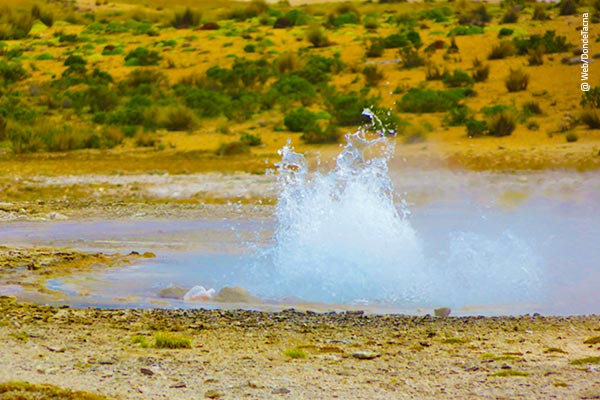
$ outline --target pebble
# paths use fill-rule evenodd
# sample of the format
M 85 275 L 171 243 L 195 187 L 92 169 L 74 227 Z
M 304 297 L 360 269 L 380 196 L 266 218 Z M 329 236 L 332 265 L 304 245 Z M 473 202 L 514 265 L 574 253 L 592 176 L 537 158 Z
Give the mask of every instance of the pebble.
M 380 356 L 380 354 L 370 352 L 360 351 L 352 354 L 352 357 L 357 359 L 364 360 L 371 360 L 376 358 Z
M 275 394 L 289 394 L 291 391 L 289 389 L 285 388 L 276 388 L 270 393 Z
M 169 388 L 186 388 L 187 386 L 185 382 L 177 382 L 172 385 L 169 386 Z
M 140 371 L 143 374 L 147 376 L 153 376 L 154 374 L 154 373 L 151 369 L 145 368 L 141 368 Z

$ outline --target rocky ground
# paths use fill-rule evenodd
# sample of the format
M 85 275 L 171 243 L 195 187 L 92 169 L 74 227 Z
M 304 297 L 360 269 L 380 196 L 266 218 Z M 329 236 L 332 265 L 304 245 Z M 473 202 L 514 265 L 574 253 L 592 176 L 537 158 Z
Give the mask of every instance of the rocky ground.
M 83 390 L 118 399 L 279 398 L 309 399 L 324 398 L 362 399 L 491 398 L 583 399 L 600 397 L 600 318 L 596 316 L 563 318 L 536 316 L 489 318 L 478 317 L 452 318 L 365 315 L 360 312 L 318 314 L 291 310 L 275 313 L 241 311 L 173 310 L 112 310 L 56 308 L 17 302 L 7 297 L 0 299 L 0 381 L 25 381 L 33 383 L 48 383 L 75 390 Z M 182 341 L 182 348 L 164 349 L 156 340 L 163 332 Z

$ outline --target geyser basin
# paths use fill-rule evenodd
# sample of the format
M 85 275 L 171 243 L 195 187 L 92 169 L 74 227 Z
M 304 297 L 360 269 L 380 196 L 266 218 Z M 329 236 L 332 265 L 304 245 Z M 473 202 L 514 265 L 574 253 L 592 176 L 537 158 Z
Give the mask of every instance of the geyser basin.
M 228 286 L 241 286 L 268 304 L 296 304 L 317 303 L 334 306 L 368 307 L 384 311 L 429 309 L 445 305 L 469 313 L 509 313 L 540 312 L 556 314 L 596 313 L 600 308 L 600 252 L 596 249 L 600 231 L 600 179 L 599 175 L 554 172 L 519 175 L 394 168 L 389 172 L 393 143 L 376 134 L 371 142 L 364 131 L 349 136 L 347 145 L 337 158 L 335 168 L 324 171 L 309 171 L 303 157 L 286 145 L 275 181 L 279 199 L 271 218 L 255 218 L 255 214 L 231 211 L 231 218 L 196 221 L 163 221 L 78 223 L 49 225 L 41 236 L 69 242 L 69 237 L 83 237 L 86 246 L 131 245 L 158 253 L 159 257 L 149 263 L 103 273 L 49 281 L 50 288 L 64 292 L 72 304 L 143 306 L 159 305 L 178 307 L 216 306 L 212 304 L 159 299 L 158 292 L 171 284 L 187 289 L 195 285 L 218 289 Z M 40 233 L 38 229 L 12 225 L 12 234 Z M 180 252 L 168 247 L 179 241 Z

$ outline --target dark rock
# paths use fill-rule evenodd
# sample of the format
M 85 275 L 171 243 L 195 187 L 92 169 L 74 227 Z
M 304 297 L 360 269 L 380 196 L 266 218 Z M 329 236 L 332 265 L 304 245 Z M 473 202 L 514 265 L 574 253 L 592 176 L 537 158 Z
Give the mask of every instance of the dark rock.
M 140 371 L 143 374 L 147 376 L 153 376 L 154 374 L 155 373 L 151 370 L 147 368 L 141 368 Z
M 220 27 L 217 23 L 213 22 L 209 22 L 204 24 L 199 27 L 199 30 L 216 30 L 220 29 Z
M 169 386 L 169 388 L 186 388 L 187 386 L 185 382 L 177 382 Z
M 276 388 L 270 393 L 275 394 L 289 394 L 291 391 L 289 389 L 285 388 Z

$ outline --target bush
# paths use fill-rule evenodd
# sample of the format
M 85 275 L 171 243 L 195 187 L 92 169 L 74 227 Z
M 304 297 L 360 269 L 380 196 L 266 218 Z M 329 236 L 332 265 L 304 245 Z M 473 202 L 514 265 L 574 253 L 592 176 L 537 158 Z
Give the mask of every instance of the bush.
M 580 115 L 580 120 L 585 124 L 591 129 L 600 129 L 600 110 L 596 108 L 585 108 Z
M 363 26 L 369 31 L 376 31 L 379 26 L 379 22 L 376 16 L 368 16 L 364 18 L 363 22 Z
M 315 55 L 310 55 L 304 67 L 295 73 L 313 84 L 317 84 L 327 82 L 330 78 L 330 73 L 339 72 L 345 67 L 343 63 L 338 57 L 331 58 Z
M 483 82 L 487 80 L 489 76 L 489 65 L 485 64 L 477 58 L 475 58 L 473 62 L 473 69 L 472 76 L 476 83 L 477 82 Z
M 223 144 L 217 149 L 216 154 L 220 156 L 229 156 L 246 154 L 250 153 L 250 148 L 247 144 L 240 141 L 235 141 L 225 144 Z
M 306 13 L 305 12 L 298 9 L 293 9 L 289 11 L 283 16 L 289 21 L 290 21 L 291 25 L 294 26 L 306 25 L 309 21 L 310 20 L 310 16 Z
M 546 14 L 546 6 L 543 4 L 537 3 L 534 7 L 534 11 L 532 16 L 532 20 L 545 21 L 549 19 L 547 15 Z
M 577 13 L 577 7 L 575 1 L 571 0 L 562 0 L 559 4 L 559 13 L 562 17 L 563 16 L 573 15 Z
M 404 48 L 400 53 L 400 57 L 402 61 L 402 68 L 409 69 L 419 67 L 423 65 L 425 61 L 423 57 L 420 56 L 416 49 L 412 49 Z
M 568 142 L 570 143 L 578 141 L 579 137 L 576 133 L 572 132 L 570 132 L 565 135 L 566 142 Z
M 23 14 L 15 15 L 7 6 L 2 6 L 0 9 L 0 40 L 16 40 L 24 38 L 27 36 L 33 27 L 34 19 L 31 15 Z
M 243 51 L 247 53 L 255 53 L 256 51 L 256 45 L 251 43 L 244 46 Z
M 510 36 L 514 33 L 514 31 L 513 29 L 502 27 L 504 28 L 501 28 L 498 34 L 498 38 L 500 38 Z
M 113 90 L 105 86 L 91 86 L 87 91 L 85 95 L 89 106 L 92 113 L 100 111 L 108 111 L 114 109 L 118 105 L 119 101 L 119 97 L 117 93 Z
M 362 73 L 365 79 L 367 86 L 377 86 L 381 80 L 385 78 L 383 71 L 376 65 L 368 65 L 363 68 Z
M 430 60 L 428 60 L 425 64 L 425 70 L 426 80 L 430 81 L 433 80 L 442 80 L 442 79 L 445 75 L 444 73 L 437 64 Z
M 544 46 L 541 46 L 535 49 L 530 49 L 528 52 L 529 56 L 528 57 L 528 62 L 530 66 L 536 66 L 543 65 L 544 61 L 543 62 L 543 57 L 545 50 Z
M 162 127 L 170 131 L 189 131 L 193 129 L 197 126 L 197 119 L 193 111 L 183 106 L 170 106 L 160 111 L 158 123 Z
M 373 105 L 377 102 L 375 98 L 365 98 L 353 92 L 350 93 L 342 94 L 335 93 L 329 96 L 326 100 L 328 111 L 331 115 L 335 124 L 339 126 L 351 126 L 360 125 L 368 121 L 361 113 L 364 109 Z
M 502 112 L 491 116 L 487 123 L 489 130 L 489 136 L 499 137 L 508 136 L 513 132 L 516 127 L 517 122 L 515 116 L 510 112 Z
M 445 120 L 446 124 L 450 126 L 459 126 L 464 124 L 468 121 L 469 109 L 467 106 L 458 106 L 450 109 L 448 114 Z
M 306 38 L 315 48 L 320 48 L 330 46 L 331 43 L 329 41 L 326 34 L 322 29 L 317 26 L 313 26 L 307 31 Z
M 541 108 L 538 102 L 532 101 L 528 101 L 522 104 L 524 105 L 522 106 L 524 114 L 527 116 L 534 115 L 540 115 L 543 113 Z
M 150 66 L 157 65 L 160 60 L 161 60 L 161 56 L 157 52 L 147 49 L 143 47 L 138 47 L 131 51 L 126 55 L 125 60 L 127 66 Z
M 334 124 L 330 123 L 324 131 L 317 125 L 312 129 L 306 131 L 302 134 L 301 139 L 310 144 L 335 143 L 339 142 L 340 134 Z
M 183 11 L 177 11 L 174 17 L 171 21 L 171 26 L 177 29 L 186 29 L 191 27 L 195 27 L 199 25 L 201 18 L 201 14 L 196 10 L 192 10 L 188 7 Z
M 516 51 L 515 45 L 512 41 L 504 40 L 492 47 L 492 50 L 488 57 L 488 59 L 492 60 L 501 59 L 515 55 Z
M 486 122 L 473 119 L 468 119 L 465 124 L 468 137 L 479 137 L 485 135 L 488 131 L 488 127 Z
M 287 100 L 300 102 L 305 106 L 309 105 L 314 102 L 317 96 L 317 92 L 309 81 L 295 74 L 289 75 L 282 75 L 279 80 L 272 85 L 269 90 L 272 95 L 280 101 L 286 102 Z
M 580 105 L 585 107 L 586 106 L 593 108 L 600 108 L 600 86 L 595 86 L 588 91 L 583 93 L 581 98 Z
M 421 46 L 422 42 L 420 36 L 417 31 L 411 30 L 406 30 L 401 33 L 392 34 L 384 38 L 384 42 L 385 48 L 401 48 L 411 46 L 411 45 L 417 48 Z
M 483 4 L 471 10 L 469 13 L 459 16 L 458 21 L 460 25 L 472 25 L 482 27 L 487 23 L 491 21 L 491 17 L 488 12 L 486 6 Z
M 518 22 L 519 15 L 517 11 L 515 9 L 511 9 L 506 12 L 502 18 L 501 22 L 506 24 L 507 23 L 514 23 Z
M 365 52 L 366 57 L 373 58 L 381 57 L 386 47 L 384 38 L 378 37 L 376 38 L 371 38 L 366 48 L 366 54 Z
M 184 98 L 186 105 L 194 110 L 200 116 L 206 118 L 216 117 L 224 113 L 225 109 L 230 106 L 230 101 L 229 97 L 220 93 L 202 88 L 191 88 L 183 86 L 177 88 L 178 95 Z
M 276 70 L 281 74 L 297 70 L 301 68 L 301 63 L 299 57 L 295 54 L 291 52 L 284 52 L 279 56 L 275 62 Z
M 243 133 L 240 137 L 239 141 L 244 144 L 251 147 L 258 146 L 262 144 L 262 142 L 261 137 L 256 135 L 248 133 Z
M 430 20 L 438 23 L 447 22 L 453 14 L 453 10 L 449 7 L 445 6 L 444 7 L 425 10 L 420 11 L 418 15 L 420 19 Z
M 5 86 L 6 85 L 11 84 L 24 79 L 27 77 L 27 73 L 20 63 L 16 62 L 8 62 L 4 60 L 0 59 L 0 78 Z
M 512 69 L 511 67 L 509 74 L 505 80 L 505 86 L 509 92 L 516 92 L 526 90 L 529 82 L 529 74 L 525 73 L 522 69 Z
M 167 78 L 165 74 L 158 69 L 144 68 L 138 68 L 131 71 L 123 82 L 127 86 L 133 88 L 137 88 L 143 85 L 159 86 L 168 84 Z
M 543 36 L 535 34 L 525 38 L 521 37 L 514 38 L 513 41 L 519 54 L 523 55 L 527 54 L 532 49 L 536 49 L 543 47 L 547 54 L 564 52 L 569 50 L 570 46 L 566 41 L 566 36 L 556 36 L 555 31 L 546 31 Z
M 308 131 L 314 129 L 317 124 L 317 114 L 303 108 L 299 108 L 287 114 L 284 119 L 284 124 L 289 131 L 296 132 L 303 132 Z
M 445 112 L 457 106 L 459 101 L 471 93 L 468 89 L 454 89 L 446 91 L 416 88 L 411 88 L 401 99 L 397 104 L 398 111 L 412 113 L 422 113 Z
M 452 74 L 448 73 L 444 74 L 443 78 L 442 80 L 445 86 L 453 88 L 460 87 L 465 87 L 470 86 L 474 84 L 475 80 L 465 72 L 456 68 Z

